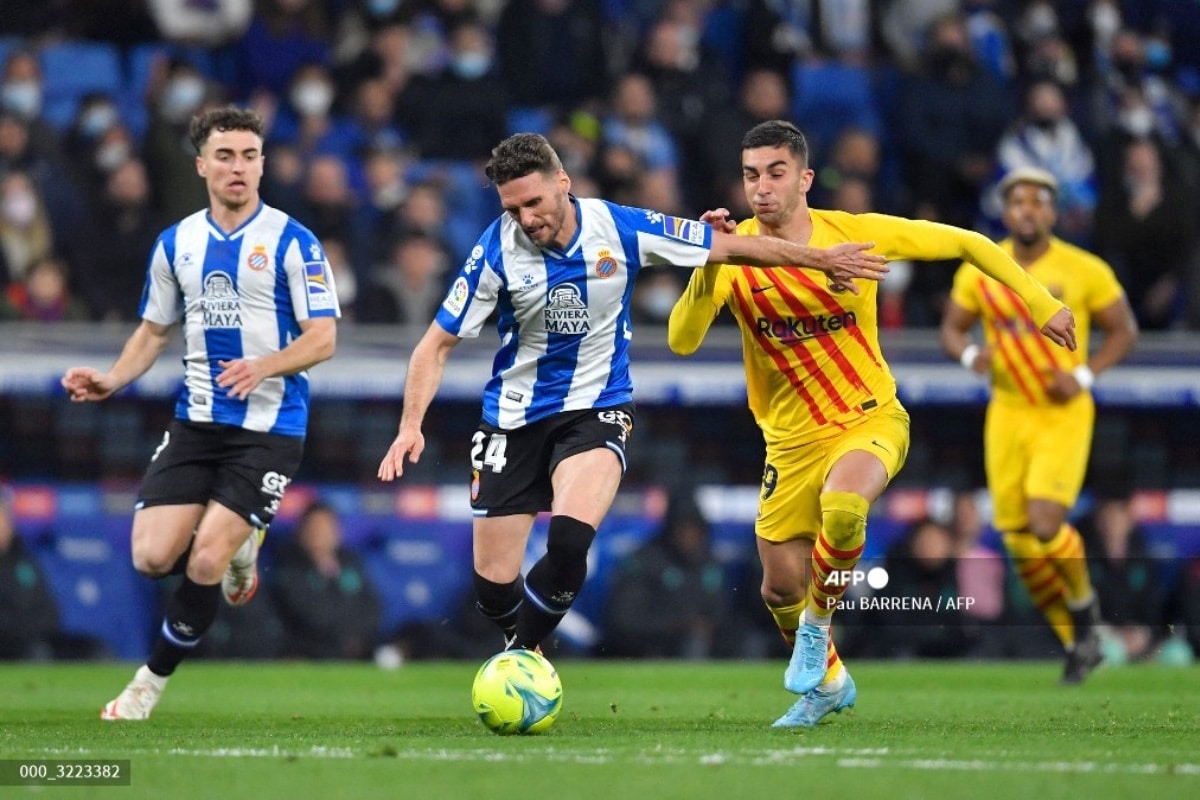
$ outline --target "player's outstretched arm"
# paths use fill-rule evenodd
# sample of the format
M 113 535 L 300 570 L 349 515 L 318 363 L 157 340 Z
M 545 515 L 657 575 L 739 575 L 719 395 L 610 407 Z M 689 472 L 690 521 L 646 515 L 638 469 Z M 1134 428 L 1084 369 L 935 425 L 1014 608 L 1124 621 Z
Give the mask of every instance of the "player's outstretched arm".
M 458 337 L 447 332 L 435 321 L 430 326 L 411 354 L 405 380 L 403 409 L 398 433 L 381 462 L 377 475 L 380 480 L 391 481 L 403 475 L 405 461 L 417 464 L 426 444 L 421 430 L 424 417 L 434 397 L 442 379 L 446 362 L 452 349 L 462 340 Z
M 119 357 L 106 374 L 89 367 L 76 367 L 68 369 L 61 380 L 61 384 L 73 402 L 100 401 L 106 399 L 147 372 L 169 344 L 174 327 L 143 320 L 126 342 Z
M 743 236 L 727 233 L 714 228 L 709 263 L 725 263 L 732 262 L 753 266 L 765 267 L 794 265 L 819 270 L 827 275 L 832 286 L 859 294 L 853 283 L 854 279 L 882 280 L 889 270 L 886 257 L 869 252 L 875 246 L 873 242 L 843 243 L 827 249 L 815 248 L 768 236 Z

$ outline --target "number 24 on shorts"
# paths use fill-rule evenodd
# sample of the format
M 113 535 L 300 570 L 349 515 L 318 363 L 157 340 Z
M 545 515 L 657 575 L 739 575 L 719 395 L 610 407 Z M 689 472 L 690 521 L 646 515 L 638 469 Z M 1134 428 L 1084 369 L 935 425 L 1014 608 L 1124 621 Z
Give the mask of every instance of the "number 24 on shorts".
M 501 473 L 506 463 L 507 434 L 501 433 L 487 434 L 481 431 L 476 431 L 473 436 L 473 442 L 471 452 L 471 464 L 473 469 L 482 470 L 485 466 L 495 473 Z

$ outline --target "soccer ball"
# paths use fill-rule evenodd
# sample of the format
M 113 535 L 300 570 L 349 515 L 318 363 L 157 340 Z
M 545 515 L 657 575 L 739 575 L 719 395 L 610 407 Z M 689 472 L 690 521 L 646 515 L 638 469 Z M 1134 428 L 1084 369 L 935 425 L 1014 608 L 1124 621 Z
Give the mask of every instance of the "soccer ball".
M 472 701 L 474 709 L 485 726 L 499 735 L 538 733 L 550 728 L 562 707 L 562 686 L 554 666 L 540 654 L 525 649 L 516 649 L 498 653 L 487 660 L 476 673 L 472 688 Z

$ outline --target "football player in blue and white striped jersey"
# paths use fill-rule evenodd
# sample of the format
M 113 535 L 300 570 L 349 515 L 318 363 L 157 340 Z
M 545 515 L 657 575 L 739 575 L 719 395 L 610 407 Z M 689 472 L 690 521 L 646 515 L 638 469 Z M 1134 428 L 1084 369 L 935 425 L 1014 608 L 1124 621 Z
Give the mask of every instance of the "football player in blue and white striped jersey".
M 73 402 L 102 401 L 145 374 L 167 348 L 176 328 L 182 328 L 184 341 L 184 384 L 176 404 L 175 417 L 144 476 L 132 522 L 132 555 L 136 570 L 152 578 L 181 573 L 182 582 L 170 601 L 150 657 L 122 693 L 102 709 L 102 719 L 146 720 L 169 677 L 214 622 L 222 592 L 234 606 L 248 601 L 258 586 L 257 549 L 301 460 L 310 404 L 307 370 L 334 355 L 339 307 L 331 271 L 320 243 L 303 225 L 261 201 L 259 188 L 263 174 L 263 120 L 254 112 L 228 107 L 206 111 L 193 119 L 190 131 L 198 173 L 206 182 L 210 205 L 165 230 L 153 246 L 140 308 L 141 322 L 108 372 L 80 366 L 68 370 L 61 382 Z
M 440 383 L 449 353 L 461 339 L 475 337 L 495 310 L 500 346 L 484 395 L 482 420 L 472 442 L 471 502 L 474 515 L 474 580 L 479 610 L 502 629 L 507 647 L 537 648 L 571 606 L 586 577 L 586 557 L 597 528 L 614 499 L 625 468 L 625 446 L 634 426 L 633 389 L 629 373 L 630 301 L 636 277 L 643 267 L 667 265 L 715 270 L 726 260 L 753 266 L 796 264 L 825 271 L 833 284 L 853 289 L 851 278 L 881 279 L 888 269 L 882 258 L 868 254 L 869 242 L 821 250 L 769 237 L 738 237 L 697 221 L 570 194 L 571 181 L 549 142 L 538 134 L 515 134 L 496 146 L 485 171 L 496 187 L 505 213 L 487 228 L 461 268 L 431 326 L 410 356 L 399 432 L 379 467 L 379 478 L 388 482 L 403 474 L 404 461 L 417 462 L 424 448 L 422 421 Z M 520 571 L 535 515 L 551 511 L 546 553 L 523 578 Z

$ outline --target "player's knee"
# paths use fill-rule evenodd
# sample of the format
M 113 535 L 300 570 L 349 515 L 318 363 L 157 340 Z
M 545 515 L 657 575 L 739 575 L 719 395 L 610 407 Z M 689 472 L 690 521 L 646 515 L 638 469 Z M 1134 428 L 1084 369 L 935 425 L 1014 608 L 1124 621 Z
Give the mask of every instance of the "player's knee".
M 1016 561 L 1028 560 L 1042 557 L 1043 553 L 1039 538 L 1030 533 L 1006 531 L 1002 535 L 1002 540 L 1006 550 Z
M 867 513 L 869 508 L 869 502 L 863 496 L 850 492 L 831 492 L 821 493 L 822 522 L 825 539 L 834 547 L 840 549 L 851 549 L 861 544 L 865 539 Z
M 175 557 L 166 552 L 160 547 L 156 547 L 151 543 L 135 539 L 131 545 L 131 555 L 132 565 L 139 574 L 152 578 L 158 578 L 167 575 L 174 565 Z
M 595 528 L 577 519 L 563 515 L 556 515 L 551 518 L 547 536 L 547 556 L 553 560 L 562 563 L 586 563 L 587 555 L 596 532 Z

